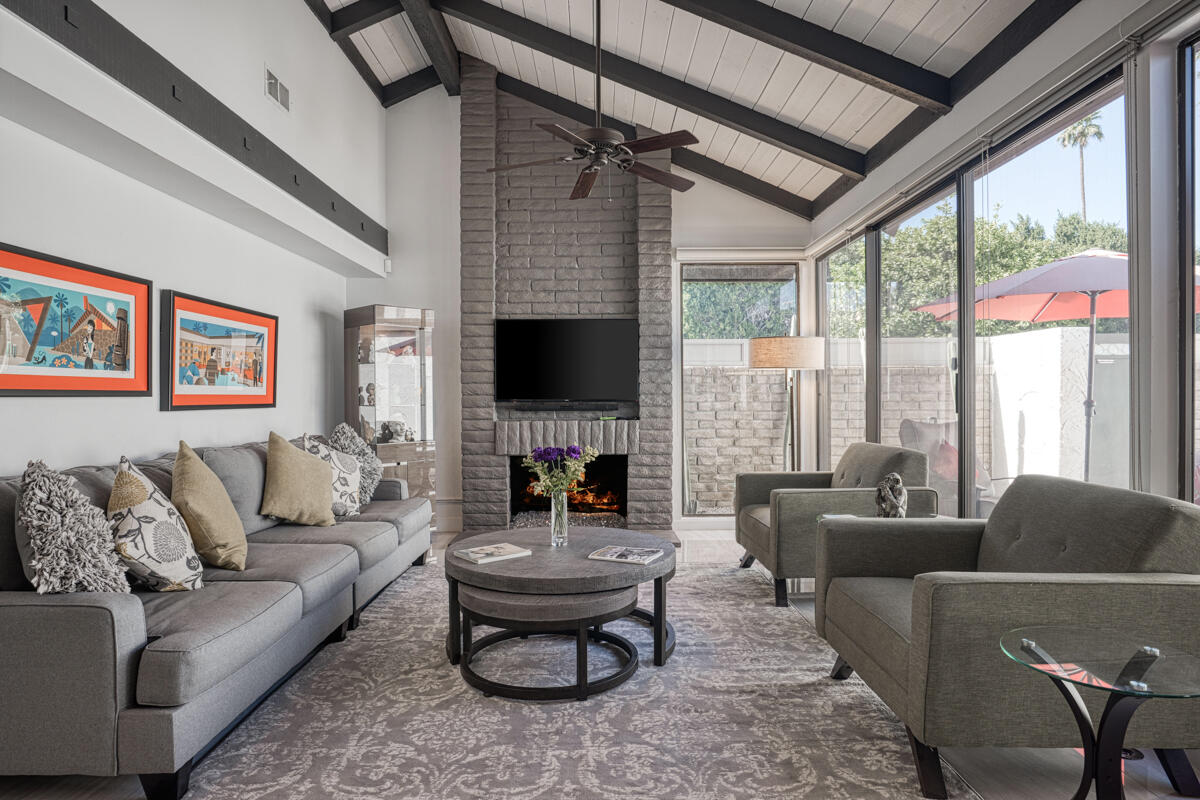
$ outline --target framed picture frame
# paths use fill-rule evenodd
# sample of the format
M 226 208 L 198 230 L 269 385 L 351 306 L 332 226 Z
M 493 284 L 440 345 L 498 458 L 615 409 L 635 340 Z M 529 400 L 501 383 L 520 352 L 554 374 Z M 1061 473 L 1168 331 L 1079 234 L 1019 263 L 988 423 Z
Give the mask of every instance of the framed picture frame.
M 161 293 L 160 328 L 161 387 L 160 408 L 164 411 L 275 407 L 278 345 L 278 320 L 276 316 L 178 292 L 163 289 Z
M 0 396 L 149 396 L 153 392 L 151 347 L 153 286 L 151 281 L 11 245 L 0 243 Z

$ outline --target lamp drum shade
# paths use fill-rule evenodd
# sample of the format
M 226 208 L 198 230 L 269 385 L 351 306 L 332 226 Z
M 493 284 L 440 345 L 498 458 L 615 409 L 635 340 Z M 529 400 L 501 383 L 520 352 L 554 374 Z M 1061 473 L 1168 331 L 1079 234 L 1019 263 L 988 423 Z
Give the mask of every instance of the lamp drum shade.
M 755 337 L 749 339 L 749 367 L 755 369 L 825 369 L 825 337 L 801 336 L 781 336 L 779 337 Z

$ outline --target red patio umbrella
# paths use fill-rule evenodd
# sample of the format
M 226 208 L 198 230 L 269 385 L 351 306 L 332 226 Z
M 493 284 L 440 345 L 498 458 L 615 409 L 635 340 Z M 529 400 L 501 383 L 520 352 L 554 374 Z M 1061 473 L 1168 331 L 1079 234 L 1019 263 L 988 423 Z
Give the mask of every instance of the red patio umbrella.
M 1084 480 L 1089 479 L 1091 430 L 1095 407 L 1093 393 L 1097 318 L 1124 318 L 1129 316 L 1129 279 L 1127 254 L 1101 249 L 1091 249 L 1033 268 L 976 287 L 975 318 L 1035 322 L 1089 319 L 1089 332 L 1085 411 Z M 952 296 L 919 307 L 914 310 L 932 313 L 938 321 L 956 319 L 958 311 L 958 297 Z

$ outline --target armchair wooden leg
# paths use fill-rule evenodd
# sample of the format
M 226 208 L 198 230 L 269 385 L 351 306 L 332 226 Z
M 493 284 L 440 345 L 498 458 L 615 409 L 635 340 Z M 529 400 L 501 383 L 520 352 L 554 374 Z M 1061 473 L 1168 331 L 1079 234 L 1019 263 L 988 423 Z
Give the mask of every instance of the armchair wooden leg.
M 193 764 L 190 760 L 173 773 L 147 774 L 140 774 L 139 779 L 147 800 L 181 800 L 188 791 Z
M 946 800 L 947 794 L 939 754 L 937 748 L 928 746 L 916 738 L 910 729 L 906 726 L 906 731 L 917 771 L 920 788 L 923 796 L 935 800 Z
M 775 596 L 775 605 L 778 607 L 785 607 L 789 606 L 786 579 L 774 578 Z
M 852 675 L 854 670 L 845 660 L 842 656 L 838 655 L 830 674 L 831 679 L 840 681 L 848 679 Z
M 755 560 L 755 556 L 748 552 L 746 552 L 740 562 L 740 568 L 744 569 L 749 568 L 753 564 Z
M 1189 761 L 1186 751 L 1179 749 L 1156 749 L 1155 752 L 1172 786 L 1175 793 L 1185 797 L 1200 797 L 1200 783 Z

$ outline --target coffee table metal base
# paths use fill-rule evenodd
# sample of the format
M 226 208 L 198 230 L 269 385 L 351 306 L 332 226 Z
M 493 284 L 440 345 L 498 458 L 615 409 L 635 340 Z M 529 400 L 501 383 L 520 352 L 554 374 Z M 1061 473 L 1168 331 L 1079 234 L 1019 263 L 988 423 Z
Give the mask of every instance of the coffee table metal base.
M 574 699 L 581 700 L 616 687 L 630 678 L 638 669 L 638 650 L 627 638 L 607 631 L 581 628 L 575 631 L 526 632 L 519 630 L 502 630 L 484 637 L 468 645 L 470 649 L 465 649 L 460 662 L 460 671 L 465 682 L 489 696 L 493 695 L 523 700 L 555 700 Z M 515 638 L 528 638 L 532 636 L 555 636 L 570 637 L 576 639 L 576 681 L 575 685 L 544 687 L 515 685 L 495 682 L 480 675 L 470 667 L 472 659 L 487 647 Z M 587 644 L 588 640 L 613 646 L 624 655 L 624 664 L 616 672 L 595 680 L 588 680 L 588 666 Z

